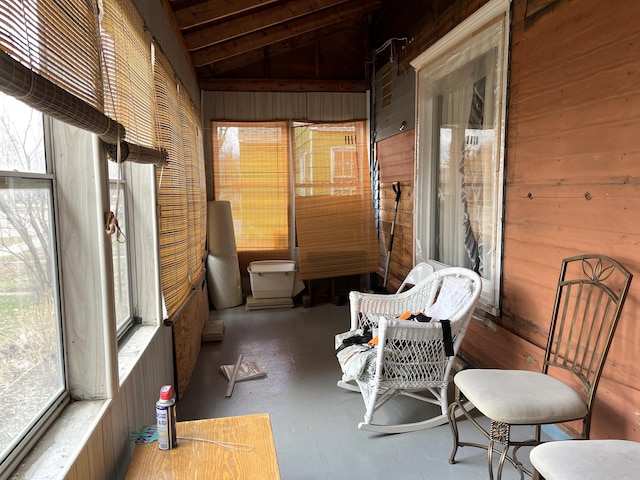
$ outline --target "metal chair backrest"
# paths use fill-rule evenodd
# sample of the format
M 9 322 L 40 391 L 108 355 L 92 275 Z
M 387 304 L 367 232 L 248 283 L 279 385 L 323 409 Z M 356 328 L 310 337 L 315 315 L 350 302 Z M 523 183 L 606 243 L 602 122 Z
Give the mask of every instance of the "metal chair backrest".
M 557 289 L 556 297 L 543 368 L 543 373 L 549 373 L 549 367 L 558 368 L 571 372 L 578 380 L 579 390 L 584 395 L 589 412 L 583 423 L 583 438 L 587 438 L 589 434 L 592 403 L 611 343 L 628 291 L 632 277 L 631 273 L 617 262 L 604 255 L 591 254 L 576 256 L 563 260 Z

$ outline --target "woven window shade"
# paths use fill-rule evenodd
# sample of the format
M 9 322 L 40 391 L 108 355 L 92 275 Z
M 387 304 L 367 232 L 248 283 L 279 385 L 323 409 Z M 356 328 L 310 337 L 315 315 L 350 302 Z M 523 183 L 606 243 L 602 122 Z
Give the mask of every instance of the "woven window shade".
M 125 132 L 123 127 L 103 114 L 103 96 L 95 2 L 88 0 L 3 0 L 0 4 L 0 50 L 5 53 L 0 54 L 0 90 L 19 99 L 33 108 L 67 123 L 95 133 L 109 141 L 114 141 Z
M 231 205 L 236 243 L 241 264 L 245 263 L 244 258 L 257 258 L 258 252 L 269 252 L 271 258 L 289 258 L 289 206 L 290 190 L 288 128 L 287 122 L 257 122 L 253 123 L 239 122 L 212 122 L 212 143 L 215 199 L 229 201 Z
M 101 110 L 103 105 L 99 53 L 96 40 L 98 35 L 94 0 L 3 0 L 0 4 L 0 41 L 3 50 L 34 72 L 60 86 L 96 109 Z
M 183 153 L 183 144 L 181 136 L 180 117 L 176 82 L 174 72 L 166 58 L 157 51 L 154 70 L 157 140 L 160 146 L 167 150 L 168 158 L 166 166 L 157 170 L 158 185 L 159 229 L 161 280 L 165 304 L 168 315 L 171 316 L 189 298 L 191 287 L 191 280 L 189 276 L 188 199 L 186 184 L 186 172 Z
M 373 272 L 379 268 L 379 248 L 375 229 L 364 122 L 348 122 L 350 123 L 302 125 L 294 127 L 296 229 L 299 251 L 299 262 L 300 278 L 306 280 L 329 278 Z
M 131 0 L 103 0 L 104 11 L 101 17 L 101 41 L 105 66 L 104 91 L 104 113 L 115 119 L 126 128 L 125 141 L 141 146 L 155 147 L 155 132 L 153 92 L 153 78 L 151 52 L 151 37 L 146 31 L 140 15 Z
M 188 238 L 190 255 L 189 260 L 189 271 L 192 279 L 198 279 L 204 273 L 203 260 L 206 255 L 206 184 L 203 157 L 203 145 L 201 124 L 198 110 L 194 106 L 185 89 L 181 88 L 178 96 L 182 129 L 183 151 L 186 175 L 187 198 L 189 217 L 189 234 Z

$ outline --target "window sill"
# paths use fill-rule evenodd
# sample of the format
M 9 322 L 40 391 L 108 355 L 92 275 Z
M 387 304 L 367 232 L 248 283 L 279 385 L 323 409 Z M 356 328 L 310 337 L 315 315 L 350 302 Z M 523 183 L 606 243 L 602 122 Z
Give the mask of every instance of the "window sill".
M 15 480 L 39 479 L 44 480 L 64 478 L 93 431 L 109 407 L 111 400 L 94 400 L 73 402 L 69 404 L 23 461 L 18 468 L 9 478 Z
M 119 380 L 120 386 L 122 386 L 152 340 L 160 327 L 156 325 L 135 325 L 121 343 L 119 347 L 118 357 L 119 375 Z
M 96 428 L 99 426 L 112 403 L 111 399 L 73 401 L 64 408 L 62 412 L 13 473 L 8 476 L 9 480 L 27 480 L 34 479 L 49 480 L 65 478 Z M 120 386 L 124 383 L 133 370 L 160 327 L 156 326 L 136 326 L 122 343 L 118 351 L 119 374 Z

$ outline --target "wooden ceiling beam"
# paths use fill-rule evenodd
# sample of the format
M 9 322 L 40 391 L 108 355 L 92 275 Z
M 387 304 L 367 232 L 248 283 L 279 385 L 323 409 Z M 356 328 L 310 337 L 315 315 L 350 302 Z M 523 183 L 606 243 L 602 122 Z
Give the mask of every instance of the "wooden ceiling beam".
M 176 21 L 172 10 L 168 0 L 162 0 L 162 6 L 166 16 L 170 24 L 177 42 L 194 77 L 196 77 L 196 71 L 194 66 L 189 52 L 185 42 L 184 37 Z
M 341 4 L 349 0 L 292 0 L 285 3 L 279 4 L 263 9 L 258 12 L 249 12 L 244 15 L 237 16 L 226 21 L 205 26 L 199 29 L 184 33 L 185 41 L 189 50 L 195 50 L 219 43 L 234 38 L 254 32 L 313 13 L 317 13 L 321 10 Z
M 174 14 L 177 22 L 181 30 L 192 28 L 199 25 L 220 20 L 227 17 L 277 2 L 281 0 L 210 0 L 201 3 L 175 10 Z
M 235 70 L 264 60 L 265 54 L 265 49 L 257 49 L 250 52 L 225 59 L 208 66 L 206 73 L 212 76 L 220 76 Z M 269 45 L 269 50 L 268 54 L 272 58 L 291 52 L 295 50 L 313 45 L 316 40 L 316 30 L 302 35 L 276 43 Z M 358 28 L 365 28 L 360 25 L 356 24 L 352 21 L 346 21 L 325 28 L 317 31 L 320 36 L 326 39 L 334 35 L 347 31 L 352 31 Z
M 239 91 L 262 92 L 364 92 L 369 88 L 369 82 L 366 80 L 338 80 L 294 79 L 246 79 L 200 78 L 200 89 L 208 91 Z
M 254 50 L 290 38 L 352 18 L 361 16 L 374 10 L 380 6 L 380 0 L 364 0 L 354 5 L 350 2 L 327 9 L 315 14 L 310 15 L 284 23 L 211 46 L 192 52 L 193 65 L 199 67 Z

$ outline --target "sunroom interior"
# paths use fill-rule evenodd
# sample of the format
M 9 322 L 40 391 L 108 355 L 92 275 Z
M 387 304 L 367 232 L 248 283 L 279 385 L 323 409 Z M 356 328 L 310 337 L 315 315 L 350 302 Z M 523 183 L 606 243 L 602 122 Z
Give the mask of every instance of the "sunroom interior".
M 326 351 L 337 378 L 340 370 L 333 353 L 333 334 L 349 329 L 348 294 L 351 290 L 395 292 L 411 269 L 420 262 L 472 269 L 482 277 L 482 293 L 457 357 L 463 367 L 540 371 L 562 259 L 582 254 L 605 254 L 634 273 L 640 268 L 638 208 L 640 98 L 639 3 L 629 0 L 612 5 L 595 0 L 435 0 L 399 3 L 388 0 L 100 0 L 9 0 L 0 5 L 0 262 L 2 274 L 0 321 L 0 384 L 7 404 L 0 414 L 0 478 L 125 478 L 136 445 L 130 434 L 156 422 L 154 407 L 161 385 L 174 385 L 178 411 L 181 402 L 194 412 L 194 388 L 201 392 L 204 359 L 238 342 L 202 343 L 205 322 L 226 318 L 228 331 L 240 334 L 251 318 L 296 318 L 309 312 L 311 323 L 330 317 Z M 640 367 L 637 363 L 639 287 L 632 281 L 599 384 L 591 425 L 590 438 L 639 441 Z M 263 260 L 294 260 L 302 286 L 292 309 L 252 312 L 244 306 L 252 292 L 249 265 Z M 241 300 L 216 307 L 210 292 L 228 276 L 228 264 L 207 262 L 212 235 L 230 236 L 223 228 L 212 228 L 211 204 L 229 203 Z M 445 425 L 419 433 L 419 441 L 441 442 L 450 435 Z M 546 436 L 577 437 L 577 423 L 551 425 Z M 446 470 L 454 479 L 485 475 L 486 461 L 475 471 Z M 250 400 L 238 400 L 238 407 L 206 414 L 240 414 Z M 280 469 L 295 478 L 300 461 Z M 215 373 L 216 393 L 227 380 Z M 358 449 L 374 440 L 361 434 Z M 265 400 L 264 411 L 283 409 Z

